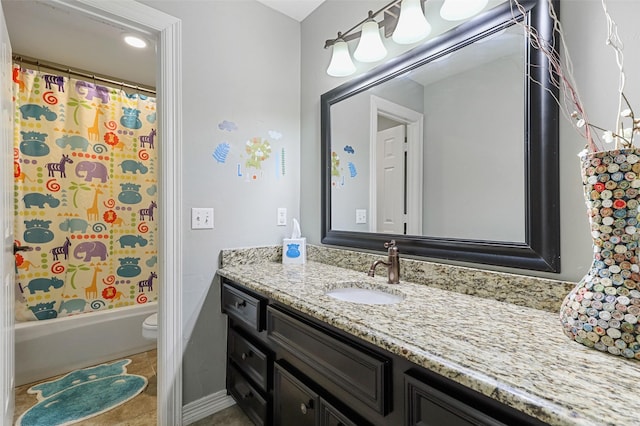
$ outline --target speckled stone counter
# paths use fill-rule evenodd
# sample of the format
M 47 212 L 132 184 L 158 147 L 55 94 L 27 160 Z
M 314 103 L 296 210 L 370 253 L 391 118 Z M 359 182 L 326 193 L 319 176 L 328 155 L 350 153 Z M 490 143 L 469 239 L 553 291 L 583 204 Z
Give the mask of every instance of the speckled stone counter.
M 577 344 L 563 335 L 557 313 L 451 291 L 433 286 L 404 281 L 397 285 L 386 284 L 385 277 L 368 278 L 365 273 L 312 261 L 304 265 L 281 265 L 276 254 L 264 248 L 264 257 L 246 258 L 234 251 L 223 251 L 218 274 L 371 343 L 537 418 L 554 425 L 640 425 L 640 413 L 635 407 L 635 396 L 640 388 L 640 362 L 620 359 Z M 325 295 L 326 290 L 347 285 L 377 288 L 405 297 L 403 301 L 392 305 L 368 305 L 339 301 Z

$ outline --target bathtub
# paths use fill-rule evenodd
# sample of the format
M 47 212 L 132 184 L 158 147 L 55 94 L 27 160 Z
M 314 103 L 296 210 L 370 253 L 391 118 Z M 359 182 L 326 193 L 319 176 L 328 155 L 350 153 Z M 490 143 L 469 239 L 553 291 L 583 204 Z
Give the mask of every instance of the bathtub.
M 156 348 L 156 342 L 142 337 L 142 323 L 146 317 L 157 311 L 157 301 L 142 305 L 138 305 L 47 320 L 15 323 L 15 377 L 17 386 L 40 380 L 81 368 L 150 350 Z

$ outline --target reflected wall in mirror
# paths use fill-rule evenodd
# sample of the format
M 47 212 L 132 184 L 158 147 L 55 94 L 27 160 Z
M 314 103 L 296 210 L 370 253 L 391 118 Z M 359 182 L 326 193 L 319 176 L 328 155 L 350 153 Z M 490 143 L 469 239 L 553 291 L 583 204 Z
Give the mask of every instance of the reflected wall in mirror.
M 514 23 L 508 1 L 397 58 L 323 95 L 321 101 L 323 172 L 323 243 L 380 250 L 383 242 L 393 236 L 404 253 L 433 257 L 559 272 L 558 133 L 558 110 L 552 95 L 555 90 L 548 81 L 547 63 L 540 53 L 530 48 L 521 26 Z M 529 1 L 527 19 L 547 38 L 551 32 L 546 1 Z

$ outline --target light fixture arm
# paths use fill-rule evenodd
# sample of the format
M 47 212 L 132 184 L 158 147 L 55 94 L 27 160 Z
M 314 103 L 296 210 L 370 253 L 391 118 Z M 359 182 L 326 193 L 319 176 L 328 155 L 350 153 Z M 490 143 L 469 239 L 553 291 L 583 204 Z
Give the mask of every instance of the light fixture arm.
M 397 14 L 393 14 L 388 15 L 387 12 L 392 8 L 399 5 L 402 0 L 393 0 L 382 8 L 375 12 L 370 10 L 368 13 L 368 17 L 344 32 L 338 32 L 338 37 L 331 39 L 325 41 L 325 49 L 334 45 L 339 40 L 347 42 L 358 38 L 362 35 L 360 31 L 353 33 L 351 32 L 359 28 L 368 21 L 372 20 L 381 13 L 385 12 L 385 16 L 384 20 L 378 23 L 378 25 L 387 27 L 389 18 L 397 23 Z M 385 29 L 385 37 L 390 32 Z

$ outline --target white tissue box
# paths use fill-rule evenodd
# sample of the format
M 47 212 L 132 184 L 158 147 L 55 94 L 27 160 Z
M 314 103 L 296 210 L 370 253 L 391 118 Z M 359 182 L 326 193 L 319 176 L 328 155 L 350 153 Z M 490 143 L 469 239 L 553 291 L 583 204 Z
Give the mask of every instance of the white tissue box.
M 303 238 L 287 238 L 283 239 L 283 247 L 282 260 L 283 264 L 306 264 L 306 238 L 302 237 Z

